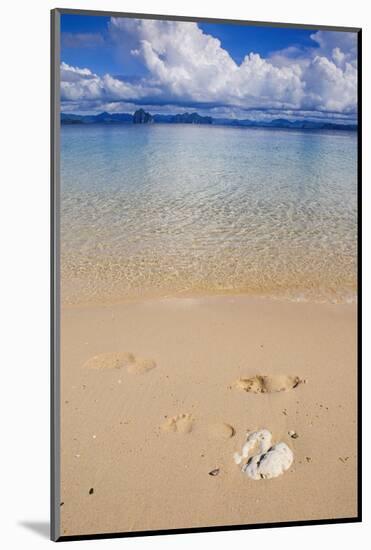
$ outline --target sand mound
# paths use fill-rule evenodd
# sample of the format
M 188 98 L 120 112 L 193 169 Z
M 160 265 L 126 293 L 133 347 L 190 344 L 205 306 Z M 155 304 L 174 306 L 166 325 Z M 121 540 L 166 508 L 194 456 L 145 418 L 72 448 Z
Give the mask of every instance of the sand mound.
M 127 371 L 131 374 L 144 374 L 153 369 L 157 366 L 155 361 L 151 359 L 137 359 L 132 363 L 127 366 Z
M 130 374 L 143 374 L 151 370 L 157 366 L 155 361 L 151 359 L 137 359 L 132 352 L 109 352 L 105 353 L 99 354 L 91 358 L 84 363 L 83 368 L 96 369 L 120 369 L 125 367 Z
M 193 425 L 194 420 L 191 414 L 182 414 L 180 415 L 176 415 L 172 417 L 167 419 L 165 423 L 162 425 L 162 429 L 168 432 L 189 433 L 192 431 Z
M 278 375 L 267 376 L 261 375 L 257 375 L 250 378 L 241 378 L 236 383 L 237 388 L 250 393 L 271 393 L 291 390 L 297 387 L 302 381 L 298 376 Z
M 135 357 L 132 353 L 124 352 L 109 352 L 107 353 L 103 353 L 92 357 L 85 362 L 83 366 L 84 368 L 95 369 L 110 369 L 114 368 L 119 369 L 127 366 L 135 361 Z

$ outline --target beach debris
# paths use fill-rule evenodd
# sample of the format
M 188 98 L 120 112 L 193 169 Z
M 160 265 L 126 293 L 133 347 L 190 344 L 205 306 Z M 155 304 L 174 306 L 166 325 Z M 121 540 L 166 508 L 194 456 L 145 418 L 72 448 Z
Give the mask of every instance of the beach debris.
M 266 453 L 255 456 L 242 468 L 242 471 L 247 474 L 250 478 L 255 480 L 264 479 L 269 479 L 277 477 L 285 472 L 291 465 L 293 461 L 293 454 L 290 448 L 285 443 L 280 442 L 269 449 Z
M 241 455 L 238 452 L 234 453 L 234 460 L 236 464 L 240 464 L 243 460 L 248 458 L 250 452 L 258 445 L 258 452 L 263 453 L 269 449 L 271 442 L 271 433 L 267 430 L 263 429 L 251 433 L 247 432 L 247 438 L 242 448 Z
M 262 429 L 251 433 L 247 433 L 247 438 L 242 448 L 241 454 L 235 453 L 233 458 L 236 464 L 242 464 L 241 471 L 254 480 L 269 479 L 277 477 L 289 469 L 294 459 L 292 450 L 282 441 L 272 446 L 272 435 L 270 431 L 266 429 Z M 249 456 L 253 451 L 256 454 Z
M 217 476 L 220 472 L 220 468 L 216 468 L 212 470 L 209 473 L 210 476 Z
M 312 458 L 308 456 L 305 457 L 305 458 L 308 463 L 310 463 L 312 460 Z
M 89 496 L 90 495 L 94 494 L 94 488 L 90 488 L 89 492 Z
M 341 461 L 342 463 L 346 463 L 349 459 L 351 457 L 347 456 L 345 457 L 340 457 L 338 458 L 340 462 Z
M 292 439 L 296 439 L 300 436 L 297 434 L 298 433 L 292 430 L 291 429 L 288 433 L 288 434 Z
M 241 390 L 251 393 L 272 393 L 284 391 L 288 391 L 297 387 L 301 383 L 301 379 L 297 376 L 279 375 L 265 376 L 267 375 L 256 375 L 249 378 L 240 378 L 236 383 L 236 387 Z
M 225 423 L 218 423 L 210 426 L 208 430 L 210 437 L 217 439 L 227 439 L 232 438 L 235 434 L 235 430 L 233 426 L 229 424 Z
M 60 506 L 63 506 L 64 504 L 63 500 L 61 503 L 60 501 Z

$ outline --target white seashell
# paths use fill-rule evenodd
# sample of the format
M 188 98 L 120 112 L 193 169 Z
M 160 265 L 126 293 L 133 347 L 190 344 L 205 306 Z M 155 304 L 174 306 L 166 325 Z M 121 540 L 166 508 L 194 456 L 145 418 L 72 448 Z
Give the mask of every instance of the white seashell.
M 271 447 L 272 435 L 268 430 L 262 429 L 247 435 L 247 439 L 242 449 L 242 455 L 234 453 L 234 460 L 236 464 L 241 464 L 243 459 L 247 459 L 250 453 L 256 449 L 256 454 L 250 457 L 248 461 L 242 466 L 241 470 L 245 473 L 252 479 L 257 480 L 274 478 L 284 473 L 291 465 L 294 458 L 291 450 L 283 441 Z
M 269 479 L 277 477 L 282 474 L 288 469 L 289 469 L 293 461 L 293 454 L 290 448 L 285 443 L 280 442 L 269 449 L 267 452 L 256 455 L 243 467 L 242 471 L 247 474 L 250 478 L 255 480 L 264 479 Z
M 258 446 L 258 452 L 263 453 L 269 449 L 271 445 L 272 436 L 270 432 L 266 429 L 262 429 L 252 433 L 248 436 L 246 441 L 242 448 L 242 457 L 247 458 L 250 452 L 254 449 L 257 444 Z

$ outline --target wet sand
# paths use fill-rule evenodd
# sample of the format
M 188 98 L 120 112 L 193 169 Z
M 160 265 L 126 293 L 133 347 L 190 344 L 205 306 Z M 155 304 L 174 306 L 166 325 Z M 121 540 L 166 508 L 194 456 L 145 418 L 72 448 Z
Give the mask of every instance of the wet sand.
M 62 309 L 61 331 L 61 429 L 61 535 L 69 535 L 184 528 L 350 517 L 357 516 L 356 471 L 356 305 L 295 303 L 238 296 L 152 300 L 111 306 L 66 307 Z M 233 460 L 234 453 L 241 451 L 247 432 L 263 428 L 272 432 L 273 443 L 284 441 L 294 453 L 294 461 L 288 471 L 274 479 L 251 480 Z M 290 382 L 280 392 L 282 379 Z M 245 381 L 257 376 L 252 386 Z M 274 378 L 283 375 L 293 378 Z

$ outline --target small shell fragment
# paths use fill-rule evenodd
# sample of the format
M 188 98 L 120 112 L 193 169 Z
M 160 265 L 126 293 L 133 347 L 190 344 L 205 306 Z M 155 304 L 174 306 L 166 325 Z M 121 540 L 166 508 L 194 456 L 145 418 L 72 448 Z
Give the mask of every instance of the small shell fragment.
M 239 453 L 235 452 L 233 456 L 234 460 L 234 461 L 237 465 L 241 464 L 243 457 Z
M 209 473 L 210 476 L 217 476 L 219 474 L 220 470 L 220 468 L 216 468 L 211 471 Z

